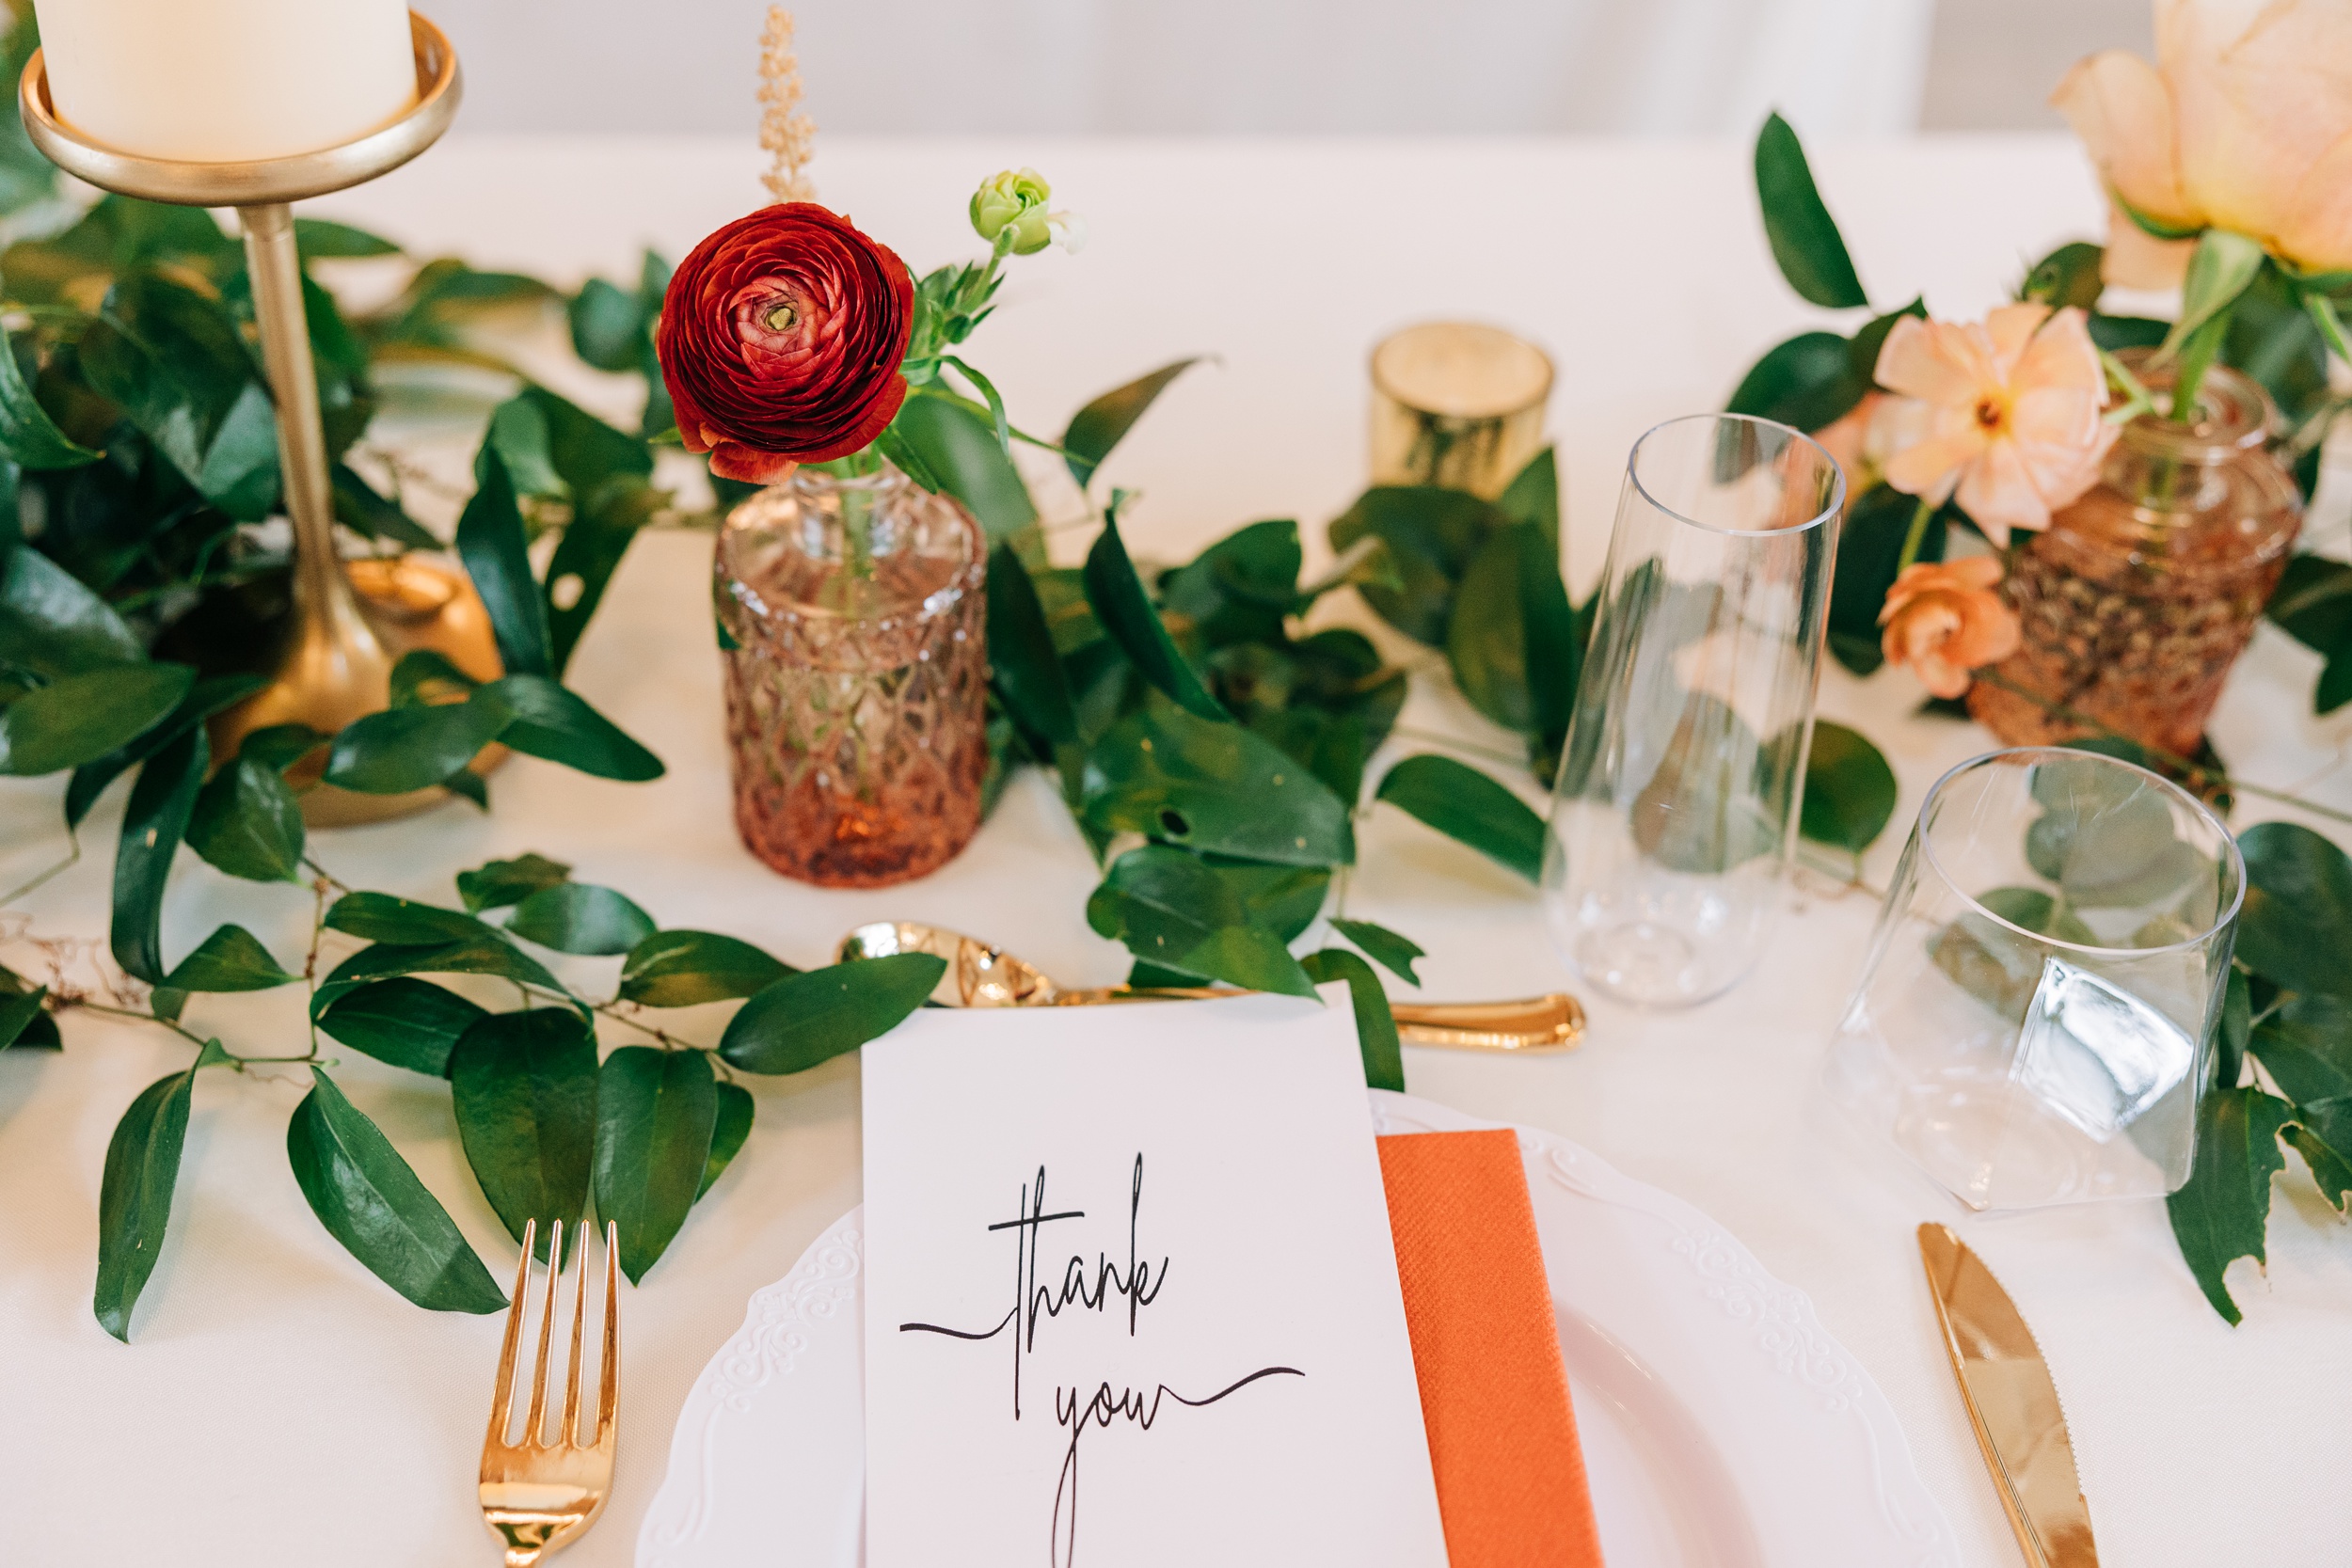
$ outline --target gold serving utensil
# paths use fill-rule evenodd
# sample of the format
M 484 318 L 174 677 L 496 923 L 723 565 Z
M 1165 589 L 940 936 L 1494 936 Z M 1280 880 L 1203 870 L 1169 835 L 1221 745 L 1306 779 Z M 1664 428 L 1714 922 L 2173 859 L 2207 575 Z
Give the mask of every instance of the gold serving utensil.
M 947 1000 L 965 1006 L 1084 1006 L 1157 1000 L 1202 999 L 1240 993 L 1209 988 L 1160 987 L 1063 988 L 1027 961 L 961 933 L 915 922 L 878 922 L 854 928 L 842 941 L 837 957 L 843 961 L 916 952 L 932 954 L 948 961 Z M 1562 992 L 1524 1000 L 1489 1003 L 1391 1003 L 1400 1037 L 1412 1043 L 1455 1049 L 1533 1054 L 1565 1051 L 1581 1041 L 1585 1015 L 1575 998 Z
M 2088 1505 L 2081 1492 L 2069 1433 L 2055 1386 L 2037 1343 L 2009 1295 L 1977 1256 L 1948 1227 L 1931 1223 L 1918 1227 L 1918 1243 L 1953 1371 L 1976 1437 L 2028 1568 L 2096 1568 L 2098 1560 Z
M 592 1443 L 580 1441 L 583 1333 L 588 1246 L 584 1234 L 574 1237 L 575 1271 L 567 1377 L 554 1436 L 544 1436 L 550 1351 L 564 1244 L 564 1222 L 552 1224 L 546 1283 L 541 1298 L 535 1365 L 527 1414 L 518 1437 L 509 1440 L 518 1348 L 523 1335 L 537 1225 L 527 1221 L 481 1465 L 480 1498 L 485 1525 L 503 1545 L 505 1568 L 531 1568 L 586 1531 L 611 1495 L 616 1444 L 618 1371 L 616 1227 L 608 1222 L 605 1233 L 605 1284 L 598 1393 Z

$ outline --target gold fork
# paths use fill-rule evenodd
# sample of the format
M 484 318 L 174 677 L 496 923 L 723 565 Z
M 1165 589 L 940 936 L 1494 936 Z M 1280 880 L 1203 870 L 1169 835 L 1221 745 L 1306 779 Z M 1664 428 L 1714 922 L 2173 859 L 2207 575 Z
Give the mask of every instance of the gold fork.
M 611 1491 L 616 1443 L 618 1370 L 616 1227 L 608 1222 L 599 1386 L 593 1444 L 579 1441 L 587 1256 L 586 1236 L 575 1236 L 576 1271 L 567 1377 L 554 1439 L 543 1437 L 557 1290 L 564 1261 L 564 1227 L 561 1219 L 553 1223 L 528 1414 L 518 1441 L 509 1441 L 517 1353 L 522 1338 L 536 1233 L 536 1220 L 527 1221 L 481 1465 L 480 1499 L 486 1527 L 504 1544 L 506 1568 L 533 1568 L 547 1556 L 584 1533 L 601 1511 Z

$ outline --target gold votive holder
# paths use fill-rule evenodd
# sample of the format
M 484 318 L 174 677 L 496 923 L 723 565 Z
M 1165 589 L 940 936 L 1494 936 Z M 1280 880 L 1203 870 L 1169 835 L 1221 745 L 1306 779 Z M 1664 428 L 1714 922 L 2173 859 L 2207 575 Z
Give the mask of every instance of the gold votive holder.
M 1493 499 L 1541 448 L 1545 410 L 1555 372 L 1545 352 L 1502 328 L 1473 323 L 1432 322 L 1406 327 L 1380 342 L 1372 355 L 1371 483 L 1385 485 L 1441 484 Z

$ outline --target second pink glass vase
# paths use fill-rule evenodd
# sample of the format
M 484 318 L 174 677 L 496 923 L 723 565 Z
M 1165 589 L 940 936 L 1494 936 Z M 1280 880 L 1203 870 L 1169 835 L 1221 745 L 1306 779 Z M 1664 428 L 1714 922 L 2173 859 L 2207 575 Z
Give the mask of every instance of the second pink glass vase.
M 726 705 L 737 826 L 748 848 L 778 872 L 821 885 L 875 888 L 924 876 L 958 854 L 978 827 L 987 766 L 984 540 L 973 517 L 952 499 L 930 495 L 886 465 L 874 473 L 847 477 L 805 467 L 738 507 L 719 533 L 713 583 L 726 669 Z

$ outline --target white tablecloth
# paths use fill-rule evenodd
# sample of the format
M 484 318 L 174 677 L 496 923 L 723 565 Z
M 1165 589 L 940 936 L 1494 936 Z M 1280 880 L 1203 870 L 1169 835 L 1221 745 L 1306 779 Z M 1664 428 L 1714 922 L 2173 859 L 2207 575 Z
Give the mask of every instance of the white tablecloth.
M 1091 249 L 1023 261 L 972 352 L 1025 422 L 1050 430 L 1085 397 L 1181 354 L 1222 356 L 1177 384 L 1114 461 L 1139 549 L 1169 560 L 1250 518 L 1297 515 L 1313 548 L 1363 474 L 1363 356 L 1380 333 L 1417 317 L 1465 314 L 1511 324 L 1554 351 L 1572 573 L 1581 593 L 1597 573 L 1625 450 L 1656 419 L 1717 405 L 1753 354 L 1805 319 L 1762 246 L 1743 147 L 1548 143 L 1056 143 L 828 141 L 820 191 L 922 269 L 974 248 L 961 211 L 971 183 L 998 166 L 1034 163 L 1093 224 Z M 172 1037 L 85 1016 L 68 1021 L 66 1053 L 0 1057 L 0 1562 L 409 1565 L 492 1560 L 470 1488 L 501 1320 L 421 1313 L 368 1276 L 308 1213 L 281 1152 L 299 1076 L 208 1074 L 197 1089 L 173 1229 L 126 1349 L 90 1317 L 101 1159 L 114 1120 L 141 1086 L 188 1059 Z M 1596 1003 L 1589 1044 L 1567 1057 L 1517 1061 L 1409 1049 L 1411 1088 L 1475 1115 L 1549 1128 L 1701 1206 L 1798 1287 L 1886 1391 L 1972 1564 L 2015 1560 L 1936 1341 L 1911 1230 L 1956 1208 L 1821 1106 L 1814 1065 L 1861 956 L 1873 901 L 1818 882 L 1754 979 L 1708 1007 L 1649 1018 Z M 2233 1270 L 2247 1323 L 2227 1328 L 2198 1295 L 2155 1202 L 2077 1209 L 1970 1225 L 1965 1233 L 2014 1292 L 2056 1367 L 2106 1563 L 2341 1560 L 2349 1524 L 2342 1461 L 2352 1449 L 2352 1246 L 2297 1169 L 2275 1205 L 2268 1276 Z M 1095 871 L 1050 789 L 1023 780 L 961 859 L 920 884 L 877 893 L 819 892 L 771 877 L 738 847 L 730 822 L 701 535 L 641 541 L 580 651 L 572 681 L 670 763 L 656 784 L 609 784 L 520 758 L 495 778 L 491 816 L 454 804 L 415 821 L 316 835 L 315 852 L 347 882 L 448 901 L 456 868 L 534 848 L 635 896 L 662 922 L 733 931 L 810 964 L 859 921 L 916 917 L 1007 940 L 1058 976 L 1108 982 L 1127 960 L 1083 922 Z M 686 1388 L 758 1287 L 859 1196 L 855 1060 L 762 1082 L 751 1143 L 657 1269 L 627 1298 L 623 1458 L 610 1513 L 565 1561 L 628 1563 Z M 627 275 L 644 241 L 673 254 L 758 199 L 753 150 L 695 142 L 460 141 L 322 209 L 486 264 Z M 2069 143 L 2005 138 L 1825 149 L 1818 166 L 1876 299 L 1974 315 L 2051 241 L 2095 230 L 2096 193 Z M 1365 833 L 1349 908 L 1422 941 L 1427 995 L 1491 998 L 1566 985 L 1528 887 L 1384 807 Z M 2334 766 L 2348 725 L 2304 715 L 2314 660 L 2265 629 L 2216 736 L 2249 776 L 2352 800 Z M 491 1259 L 513 1254 L 464 1167 L 440 1086 L 341 1051 L 338 1073 Z M 1881 880 L 1927 782 L 1987 742 L 1970 726 L 1907 720 L 1918 689 L 1899 673 L 1864 684 L 1829 672 L 1822 711 L 1864 725 L 1898 760 L 1904 803 L 1870 866 Z M 232 883 L 183 855 L 167 910 L 171 952 L 232 918 L 295 958 L 310 895 Z M 24 904 L 40 933 L 101 935 L 120 785 L 85 829 L 86 862 Z M 58 850 L 55 782 L 0 790 L 0 879 L 11 884 Z M 191 1019 L 260 1053 L 299 1038 L 293 993 L 192 1005 Z M 1447 693 L 1422 691 L 1406 723 L 1508 748 Z

